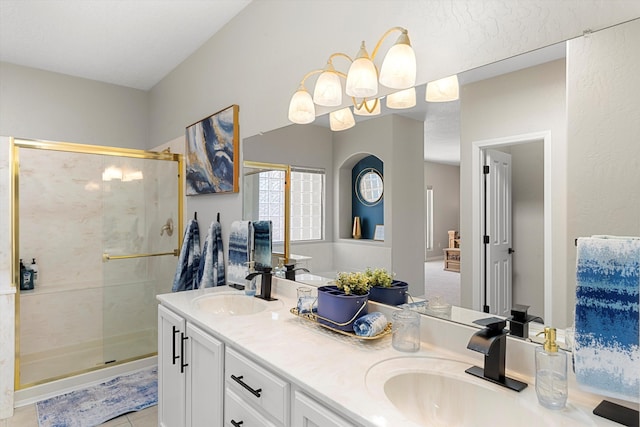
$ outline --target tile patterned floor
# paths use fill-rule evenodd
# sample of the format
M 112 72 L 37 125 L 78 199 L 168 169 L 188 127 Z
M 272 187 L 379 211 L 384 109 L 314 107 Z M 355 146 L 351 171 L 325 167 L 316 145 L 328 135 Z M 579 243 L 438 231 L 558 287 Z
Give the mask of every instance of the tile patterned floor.
M 158 423 L 157 418 L 157 405 L 140 411 L 129 413 L 102 424 L 103 427 L 157 427 Z M 14 417 L 0 421 L 0 427 L 38 427 L 38 423 L 37 418 L 35 404 L 31 404 L 23 407 L 17 408 L 14 412 Z

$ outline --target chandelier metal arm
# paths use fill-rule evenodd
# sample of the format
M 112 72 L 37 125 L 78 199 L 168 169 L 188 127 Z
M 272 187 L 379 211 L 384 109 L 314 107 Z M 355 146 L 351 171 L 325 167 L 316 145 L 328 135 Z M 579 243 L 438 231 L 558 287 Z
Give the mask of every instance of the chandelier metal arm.
M 331 54 L 328 60 L 328 62 L 332 63 L 332 59 L 335 57 L 343 57 L 347 59 L 348 61 L 352 63 L 353 61 L 353 60 L 350 56 L 346 54 L 341 52 L 339 52 Z
M 375 100 L 370 109 L 366 98 L 363 98 L 361 103 L 358 103 L 356 98 L 352 96 L 352 101 L 357 110 L 359 110 L 364 106 L 365 110 L 369 113 L 373 113 L 373 112 L 376 108 L 380 100 L 379 98 L 375 98 Z
M 381 46 L 382 42 L 393 32 L 395 31 L 399 31 L 406 34 L 408 33 L 408 30 L 402 27 L 393 27 L 385 32 L 381 37 L 377 43 L 371 55 L 371 60 L 374 60 L 378 51 Z

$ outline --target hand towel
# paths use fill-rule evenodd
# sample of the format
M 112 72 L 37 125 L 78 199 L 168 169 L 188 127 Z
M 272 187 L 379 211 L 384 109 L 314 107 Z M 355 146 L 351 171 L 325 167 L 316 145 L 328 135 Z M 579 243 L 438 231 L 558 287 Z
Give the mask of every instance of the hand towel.
M 590 238 L 579 238 L 577 244 L 577 277 L 575 323 L 574 368 L 578 384 L 582 389 L 611 397 L 638 402 L 640 396 L 639 304 L 640 286 L 640 238 L 605 236 L 598 236 Z
M 252 223 L 253 229 L 253 246 L 255 266 L 254 267 L 256 271 L 260 271 L 267 267 L 272 267 L 272 221 L 256 221 Z
M 372 312 L 356 320 L 353 325 L 353 331 L 357 336 L 372 337 L 379 334 L 384 331 L 388 323 L 387 318 L 381 312 Z
M 172 292 L 189 290 L 197 288 L 198 283 L 197 279 L 201 253 L 200 246 L 199 226 L 197 220 L 191 219 L 186 227 L 172 288 Z
M 234 221 L 231 225 L 228 248 L 228 258 L 227 281 L 230 283 L 245 285 L 246 283 L 245 277 L 249 274 L 249 268 L 248 264 L 250 260 L 250 239 L 252 226 L 250 221 Z
M 198 281 L 199 287 L 204 288 L 225 285 L 224 254 L 221 235 L 221 224 L 217 221 L 213 221 L 209 227 L 204 244 L 198 272 Z

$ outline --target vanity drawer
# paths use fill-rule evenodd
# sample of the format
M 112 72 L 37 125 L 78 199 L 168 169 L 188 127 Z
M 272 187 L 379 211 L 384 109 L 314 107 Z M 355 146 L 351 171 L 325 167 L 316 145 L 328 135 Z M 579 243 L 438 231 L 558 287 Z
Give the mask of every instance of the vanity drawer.
M 271 416 L 281 424 L 288 424 L 290 393 L 290 388 L 289 384 L 266 370 L 259 365 L 227 347 L 225 358 L 225 381 L 228 388 L 241 397 L 244 402 L 248 402 Z
M 250 406 L 245 403 L 242 399 L 230 389 L 226 387 L 224 402 L 224 426 L 246 426 L 269 427 L 275 427 L 277 426 L 269 421 Z

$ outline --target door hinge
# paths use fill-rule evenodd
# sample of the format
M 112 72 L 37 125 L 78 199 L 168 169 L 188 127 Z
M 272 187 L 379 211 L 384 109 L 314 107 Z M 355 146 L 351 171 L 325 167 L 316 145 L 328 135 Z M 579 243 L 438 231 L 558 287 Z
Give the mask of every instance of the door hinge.
M 490 169 L 489 165 L 484 165 L 483 168 L 483 174 L 489 174 L 490 170 Z
M 485 244 L 489 244 L 490 242 L 490 237 L 488 235 L 484 235 L 483 238 L 483 243 Z

